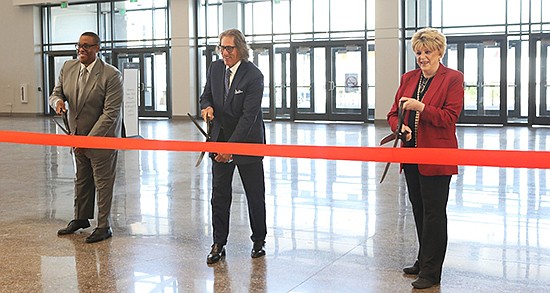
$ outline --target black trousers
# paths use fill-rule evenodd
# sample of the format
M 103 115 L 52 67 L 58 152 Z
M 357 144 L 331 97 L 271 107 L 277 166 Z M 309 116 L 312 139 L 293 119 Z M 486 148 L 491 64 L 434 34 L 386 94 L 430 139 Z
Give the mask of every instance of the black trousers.
M 433 176 L 425 176 L 420 174 L 418 170 L 418 165 L 414 164 L 404 164 L 404 169 L 410 201 L 412 205 L 419 245 L 418 260 L 420 271 L 418 277 L 439 283 L 441 279 L 442 267 L 446 252 L 448 239 L 446 207 L 448 200 L 451 175 Z
M 212 207 L 213 242 L 218 244 L 225 245 L 229 234 L 230 211 L 232 200 L 232 182 L 235 166 L 237 166 L 245 192 L 247 200 L 249 219 L 252 232 L 251 241 L 264 241 L 267 233 L 266 220 L 264 171 L 262 161 L 248 164 L 219 163 L 212 159 L 212 172 L 213 180 L 211 205 Z

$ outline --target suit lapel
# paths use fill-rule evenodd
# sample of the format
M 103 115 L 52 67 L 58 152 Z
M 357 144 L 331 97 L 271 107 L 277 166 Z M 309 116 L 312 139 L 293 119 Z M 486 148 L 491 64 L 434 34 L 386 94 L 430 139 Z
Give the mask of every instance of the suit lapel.
M 92 70 L 89 74 L 87 82 L 83 92 L 83 96 L 78 98 L 77 112 L 77 116 L 79 112 L 80 113 L 84 106 L 86 101 L 89 97 L 91 90 L 95 85 L 99 76 L 103 69 L 103 65 L 102 60 L 98 59 Z M 78 83 L 78 78 L 77 81 Z
M 408 97 L 415 99 L 417 98 L 416 93 L 417 95 L 416 91 L 419 81 L 421 73 L 422 74 L 420 69 L 418 69 L 416 73 L 412 75 L 407 83 L 407 87 L 405 92 L 403 96 Z
M 445 76 L 447 72 L 447 68 L 441 64 L 440 65 L 438 71 L 434 77 L 426 91 L 426 92 L 422 100 L 423 104 L 430 104 L 431 101 L 434 97 L 434 93 L 438 92 L 438 90 L 442 85 L 445 79 Z
M 225 109 L 225 105 L 229 105 L 231 102 L 234 96 L 236 88 L 242 78 L 246 73 L 248 66 L 248 62 L 242 61 L 238 68 L 236 73 L 234 73 L 235 75 L 232 82 L 231 83 L 226 101 L 225 102 L 224 107 Z
M 80 72 L 80 63 L 79 61 L 75 59 L 76 62 L 72 64 L 74 64 L 71 69 L 72 70 L 68 72 L 70 75 L 69 83 L 70 87 L 70 90 L 68 99 L 69 101 L 69 105 L 75 109 L 75 113 L 78 108 L 77 102 L 78 90 L 78 80 Z

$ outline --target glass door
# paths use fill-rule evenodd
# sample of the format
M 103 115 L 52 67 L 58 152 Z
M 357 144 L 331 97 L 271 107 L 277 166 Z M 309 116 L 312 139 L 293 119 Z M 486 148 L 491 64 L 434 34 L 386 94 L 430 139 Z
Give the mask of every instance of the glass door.
M 361 120 L 366 121 L 366 110 L 362 116 L 362 110 L 366 104 L 366 95 L 363 94 L 362 88 L 362 81 L 364 75 L 362 71 L 364 62 L 362 58 L 363 54 L 361 46 L 347 45 L 349 46 L 339 46 L 331 48 L 331 71 L 328 94 L 331 102 L 329 106 L 330 112 L 330 120 Z
M 290 49 L 286 47 L 273 48 L 272 45 L 262 45 L 256 44 L 251 46 L 253 53 L 253 62 L 257 65 L 264 75 L 264 90 L 262 104 L 262 108 L 265 119 L 278 120 L 286 120 L 291 118 L 290 65 Z
M 550 124 L 550 60 L 548 55 L 550 44 L 550 35 L 532 35 L 530 41 L 530 74 L 529 101 L 529 124 Z
M 171 100 L 168 92 L 167 75 L 168 73 L 166 52 L 136 52 L 126 51 L 113 53 L 115 61 L 119 69 L 124 68 L 124 64 L 129 63 L 134 63 L 139 64 L 139 77 L 140 85 L 139 87 L 140 95 L 138 103 L 138 109 L 139 117 L 162 117 L 171 118 Z
M 528 60 L 529 56 L 528 55 L 527 41 L 517 40 L 509 40 L 508 45 L 508 52 L 507 95 L 507 120 L 508 124 L 527 124 L 528 119 L 528 74 L 521 74 L 529 72 L 528 71 L 529 62 L 522 62 L 522 60 Z
M 60 52 L 53 54 L 52 52 L 46 56 L 47 60 L 45 68 L 45 75 L 44 75 L 46 79 L 45 83 L 48 87 L 44 91 L 44 115 L 55 115 L 55 111 L 49 105 L 49 97 L 53 90 L 58 80 L 60 72 L 62 67 L 65 62 L 72 59 L 76 59 L 77 55 L 73 52 L 64 54 Z
M 292 119 L 309 119 L 328 120 L 327 114 L 326 95 L 326 77 L 326 50 L 323 46 L 318 48 L 312 47 L 301 46 L 292 48 L 291 85 L 291 104 L 293 108 Z
M 264 88 L 262 101 L 261 105 L 264 119 L 273 119 L 273 114 L 274 110 L 272 107 L 271 87 L 272 81 L 271 77 L 272 75 L 272 68 L 271 64 L 273 64 L 272 51 L 273 50 L 271 45 L 250 45 L 253 53 L 252 60 L 256 66 L 260 69 L 264 77 Z
M 198 76 L 199 76 L 198 80 L 199 86 L 197 90 L 197 97 L 200 97 L 203 91 L 206 84 L 207 78 L 207 74 L 210 67 L 211 63 L 221 58 L 220 57 L 216 50 L 216 46 L 210 45 L 203 47 L 199 48 L 198 71 Z M 199 104 L 197 100 L 197 113 L 200 113 Z
M 291 78 L 290 69 L 290 48 L 286 47 L 282 47 L 280 48 L 275 48 L 274 53 L 274 60 L 273 64 L 274 72 L 273 78 L 274 84 L 274 105 L 274 119 L 290 119 L 292 111 L 291 104 L 291 91 L 290 76 Z
M 444 57 L 443 63 L 464 73 L 464 85 L 465 89 L 464 100 L 464 107 L 458 122 L 469 123 L 475 123 L 506 124 L 507 89 L 506 84 L 506 43 L 504 38 L 500 37 L 492 37 L 487 39 L 473 39 L 449 38 L 447 52 Z
M 302 44 L 291 48 L 293 60 L 291 73 L 295 78 L 291 79 L 292 91 L 293 119 L 341 121 L 367 121 L 367 108 L 366 81 L 364 77 L 366 73 L 366 53 L 362 44 L 333 42 L 329 44 Z

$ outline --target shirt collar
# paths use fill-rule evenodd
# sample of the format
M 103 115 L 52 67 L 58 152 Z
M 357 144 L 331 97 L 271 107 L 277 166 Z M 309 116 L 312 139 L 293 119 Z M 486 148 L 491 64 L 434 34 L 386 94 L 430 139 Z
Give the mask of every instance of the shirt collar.
M 236 64 L 231 67 L 226 66 L 226 70 L 227 69 L 229 68 L 231 71 L 233 76 L 235 74 L 242 61 L 243 60 L 239 60 Z
M 87 66 L 83 65 L 85 64 L 80 63 L 80 71 L 84 70 L 82 69 L 87 69 L 87 70 L 89 74 L 92 70 L 97 61 L 97 57 L 94 61 Z

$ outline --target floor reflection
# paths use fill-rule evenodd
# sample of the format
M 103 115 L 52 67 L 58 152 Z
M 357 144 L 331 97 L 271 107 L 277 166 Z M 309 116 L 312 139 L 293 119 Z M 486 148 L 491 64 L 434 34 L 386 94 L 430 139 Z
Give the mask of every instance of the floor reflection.
M 102 243 L 85 244 L 84 240 L 92 229 L 66 237 L 56 237 L 55 232 L 72 218 L 73 170 L 71 153 L 65 147 L 0 144 L 2 169 L 0 221 L 5 230 L 0 234 L 2 245 L 0 256 L 0 292 L 365 292 L 401 292 L 411 290 L 411 279 L 401 274 L 401 267 L 411 262 L 416 252 L 416 235 L 403 177 L 399 175 L 397 164 L 393 164 L 383 185 L 378 183 L 384 166 L 380 163 L 300 159 L 265 157 L 268 224 L 267 257 L 258 259 L 250 259 L 251 244 L 245 195 L 239 179 L 234 180 L 234 199 L 231 216 L 231 228 L 225 261 L 209 268 L 204 261 L 211 245 L 210 162 L 206 157 L 199 167 L 194 167 L 198 153 L 154 151 L 120 151 L 112 213 L 114 237 Z M 548 170 L 461 166 L 459 175 L 453 177 L 448 207 L 449 229 L 449 246 L 444 268 L 442 285 L 427 292 L 500 291 L 546 292 L 550 284 L 550 197 L 546 183 L 550 175 Z M 267 122 L 268 143 L 280 144 L 374 146 L 388 132 L 387 127 L 376 124 L 339 124 Z M 461 149 L 490 149 L 546 150 L 550 139 L 550 129 L 513 127 L 459 127 L 458 134 Z M 202 141 L 203 137 L 189 121 L 142 120 L 139 133 L 145 138 Z M 58 129 L 50 119 L 0 117 L 0 123 L 9 130 L 57 133 Z M 26 276 L 40 276 L 29 281 Z

